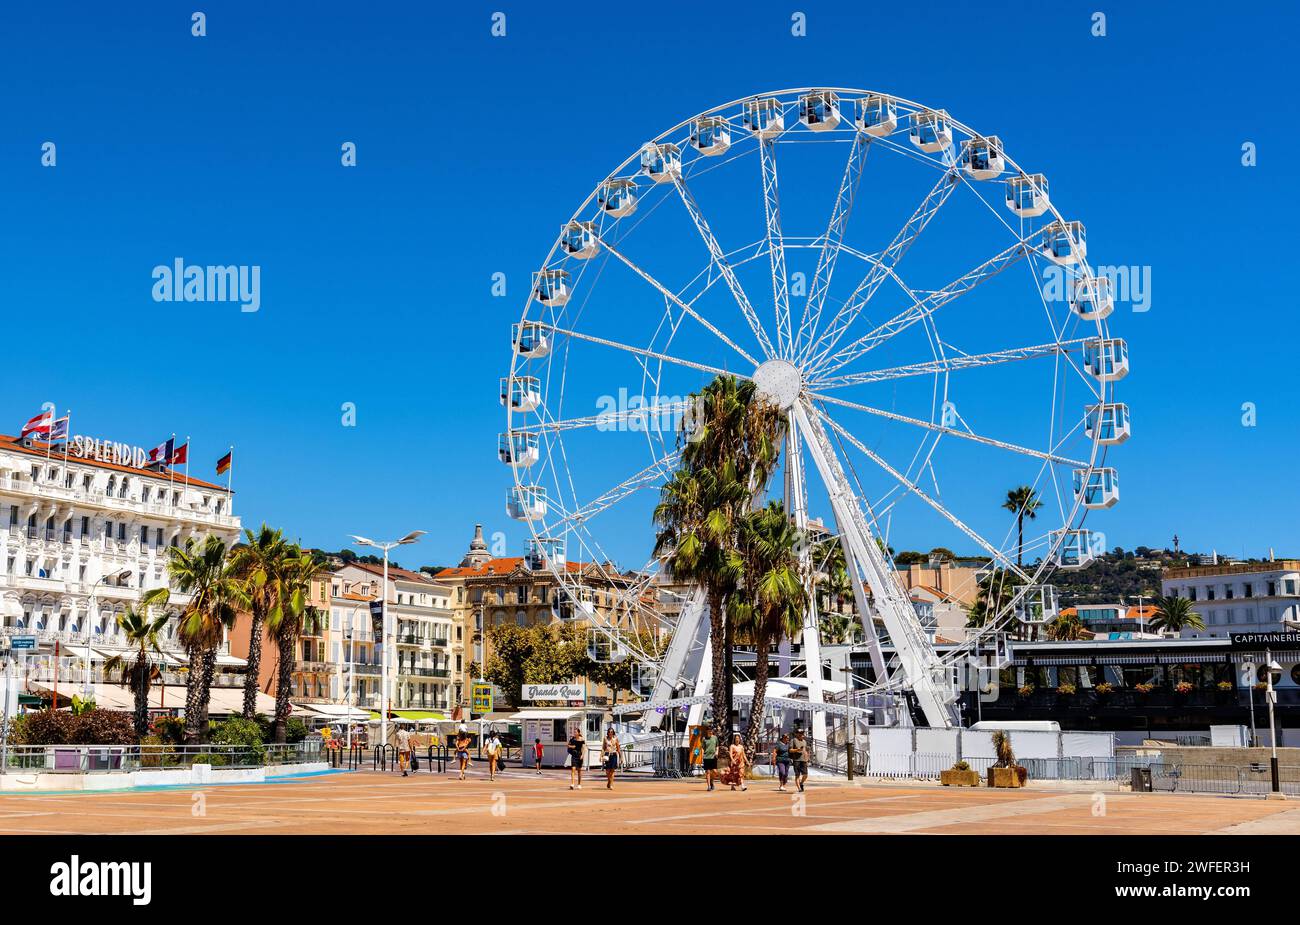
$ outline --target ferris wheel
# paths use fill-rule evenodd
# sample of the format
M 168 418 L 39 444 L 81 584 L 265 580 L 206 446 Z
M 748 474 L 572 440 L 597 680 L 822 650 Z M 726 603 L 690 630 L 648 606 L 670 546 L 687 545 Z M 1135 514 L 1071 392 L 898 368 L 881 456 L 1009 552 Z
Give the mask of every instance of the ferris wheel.
M 507 419 L 497 454 L 513 473 L 506 511 L 530 528 L 532 552 L 562 584 L 561 616 L 587 624 L 594 656 L 633 661 L 638 690 L 659 699 L 708 688 L 708 626 L 700 590 L 664 584 L 662 565 L 650 555 L 657 492 L 678 467 L 693 394 L 719 374 L 751 380 L 788 421 L 780 470 L 770 486 L 799 526 L 840 544 L 880 690 L 910 690 L 929 725 L 950 725 L 955 717 L 954 670 L 974 653 L 994 651 L 1008 626 L 1052 620 L 1057 598 L 1045 580 L 1053 568 L 1083 568 L 1102 548 L 1100 535 L 1082 527 L 1088 510 L 1109 508 L 1119 500 L 1118 476 L 1105 454 L 1131 434 L 1128 407 L 1114 399 L 1114 384 L 1129 371 L 1128 346 L 1107 330 L 1114 303 L 1110 280 L 1089 265 L 1084 224 L 1057 211 L 1046 177 L 1017 166 L 996 135 L 980 134 L 940 110 L 863 89 L 800 89 L 758 94 L 696 114 L 639 147 L 599 183 L 568 220 L 533 279 L 521 319 L 512 329 L 510 367 L 499 388 Z M 988 621 L 941 656 L 887 553 L 895 544 L 965 549 L 989 563 Z M 819 660 L 818 614 L 811 612 L 801 641 L 807 665 Z M 1008 502 L 1008 488 L 1030 486 L 1034 502 L 1017 509 Z M 886 659 L 872 614 L 884 625 L 892 658 Z M 809 699 L 822 700 L 821 679 L 809 673 Z M 598 608 L 595 586 L 617 600 Z

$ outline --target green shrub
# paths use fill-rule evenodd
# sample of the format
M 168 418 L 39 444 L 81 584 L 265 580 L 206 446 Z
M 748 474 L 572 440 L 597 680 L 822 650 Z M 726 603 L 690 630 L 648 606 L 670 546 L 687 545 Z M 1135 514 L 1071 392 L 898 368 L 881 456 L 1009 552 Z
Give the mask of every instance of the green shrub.
M 79 744 L 130 745 L 136 744 L 137 740 L 132 713 L 94 708 L 76 717 L 77 722 L 75 742 Z
M 970 771 L 970 766 L 968 762 L 964 760 L 959 760 L 952 766 L 952 770 L 957 771 Z
M 216 746 L 234 746 L 227 754 L 237 758 L 240 764 L 264 764 L 265 752 L 261 728 L 258 722 L 240 717 L 231 717 L 215 726 L 210 744 Z M 222 759 L 221 764 L 228 763 Z
M 286 727 L 286 743 L 295 743 L 302 742 L 306 737 L 308 733 L 308 729 L 305 721 L 297 717 L 290 717 L 287 722 Z

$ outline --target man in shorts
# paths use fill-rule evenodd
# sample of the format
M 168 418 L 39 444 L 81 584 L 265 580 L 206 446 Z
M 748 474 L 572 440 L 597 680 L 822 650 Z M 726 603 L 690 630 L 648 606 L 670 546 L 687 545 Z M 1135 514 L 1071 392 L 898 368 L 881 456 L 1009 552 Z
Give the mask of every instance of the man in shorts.
M 797 729 L 790 744 L 789 755 L 798 791 L 804 791 L 804 786 L 808 777 L 808 764 L 810 756 L 810 746 L 802 729 Z
M 717 760 L 718 739 L 710 725 L 704 725 L 700 742 L 703 768 L 708 791 L 714 790 L 714 781 L 717 774 L 718 758 Z

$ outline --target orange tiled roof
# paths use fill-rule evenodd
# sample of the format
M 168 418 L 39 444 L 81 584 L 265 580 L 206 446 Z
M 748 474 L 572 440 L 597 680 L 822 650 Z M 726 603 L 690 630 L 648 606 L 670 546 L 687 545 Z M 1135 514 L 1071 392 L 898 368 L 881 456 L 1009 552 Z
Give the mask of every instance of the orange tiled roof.
M 479 566 L 454 567 L 445 569 L 437 573 L 436 578 L 481 577 L 511 574 L 523 565 L 525 557 L 505 557 L 491 559 Z M 566 562 L 566 571 L 573 573 L 582 571 L 590 563 L 572 562 Z
M 429 583 L 433 583 L 433 578 L 426 573 L 412 571 L 390 565 L 388 571 L 390 579 L 395 578 Z M 384 569 L 382 565 L 354 561 L 346 564 L 354 566 L 382 578 Z
M 183 472 L 177 473 L 172 470 L 164 468 L 159 470 L 144 469 L 86 458 L 69 456 L 69 462 L 115 471 L 125 472 L 137 476 L 154 478 L 164 481 L 171 481 L 183 478 Z M 0 448 L 42 458 L 46 456 L 48 444 L 33 441 L 30 447 L 24 446 L 18 436 L 0 434 Z M 187 480 L 189 486 L 225 491 L 227 487 L 191 477 Z M 50 459 L 62 458 L 62 449 L 54 449 Z

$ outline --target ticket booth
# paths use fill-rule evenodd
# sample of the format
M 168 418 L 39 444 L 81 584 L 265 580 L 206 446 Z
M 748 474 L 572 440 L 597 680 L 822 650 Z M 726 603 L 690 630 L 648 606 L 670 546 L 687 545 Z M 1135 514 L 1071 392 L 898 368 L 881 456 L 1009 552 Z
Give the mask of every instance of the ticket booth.
M 581 728 L 587 744 L 584 768 L 598 767 L 606 713 L 603 709 L 575 707 L 525 709 L 510 716 L 510 721 L 519 724 L 521 736 L 522 767 L 536 768 L 533 745 L 539 738 L 543 746 L 542 768 L 565 768 L 568 755 L 568 741 L 574 728 Z

